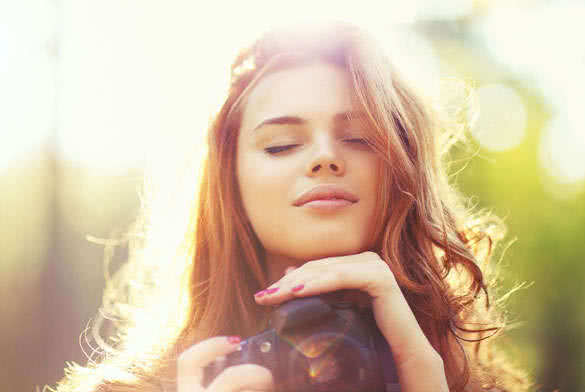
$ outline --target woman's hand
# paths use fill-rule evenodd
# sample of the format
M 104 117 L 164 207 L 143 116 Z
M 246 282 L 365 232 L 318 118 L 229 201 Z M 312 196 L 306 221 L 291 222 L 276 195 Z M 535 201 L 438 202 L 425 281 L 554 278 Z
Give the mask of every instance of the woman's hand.
M 397 369 L 402 392 L 437 391 L 448 391 L 447 383 L 442 359 L 428 341 L 400 289 L 388 265 L 375 252 L 364 252 L 356 255 L 333 257 L 310 261 L 298 268 L 289 270 L 281 279 L 255 295 L 256 303 L 263 305 L 276 305 L 297 297 L 313 296 L 343 289 L 357 289 L 369 294 L 377 326 L 389 343 Z
M 218 358 L 226 355 L 237 350 L 239 346 L 239 337 L 232 337 L 219 336 L 204 340 L 184 351 L 178 358 L 177 387 L 178 392 L 200 392 L 204 391 L 213 392 L 273 391 L 274 386 L 271 371 L 261 366 L 253 364 L 245 364 L 227 367 L 205 388 L 202 386 L 203 374 L 203 368 Z

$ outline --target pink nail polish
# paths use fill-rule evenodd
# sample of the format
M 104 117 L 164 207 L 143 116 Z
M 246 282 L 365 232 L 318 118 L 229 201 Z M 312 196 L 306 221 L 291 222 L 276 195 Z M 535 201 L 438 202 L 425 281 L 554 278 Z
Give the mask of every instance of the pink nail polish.
M 304 284 L 299 284 L 301 285 L 298 285 L 292 288 L 292 291 L 297 292 L 295 291 L 299 291 L 304 288 Z
M 230 344 L 237 344 L 241 342 L 241 337 L 239 336 L 231 336 L 227 337 L 227 339 Z
M 276 287 L 269 289 L 265 290 L 266 292 L 266 294 L 272 294 L 279 290 L 279 288 L 277 287 Z
M 266 290 L 262 290 L 258 292 L 253 295 L 258 298 L 259 298 L 263 296 L 265 293 L 266 295 Z

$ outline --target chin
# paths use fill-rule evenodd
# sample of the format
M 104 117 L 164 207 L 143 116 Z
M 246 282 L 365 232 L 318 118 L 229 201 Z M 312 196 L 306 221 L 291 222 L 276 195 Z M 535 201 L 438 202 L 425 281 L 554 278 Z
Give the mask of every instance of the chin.
M 299 257 L 299 259 L 306 260 L 313 260 L 331 257 L 345 256 L 359 253 L 363 251 L 359 246 L 349 247 L 346 245 L 339 244 L 339 246 L 331 246 L 334 244 L 329 244 L 325 248 L 322 243 L 317 246 L 313 247 L 309 247 L 302 249 L 297 249 L 295 253 L 302 253 L 302 257 Z

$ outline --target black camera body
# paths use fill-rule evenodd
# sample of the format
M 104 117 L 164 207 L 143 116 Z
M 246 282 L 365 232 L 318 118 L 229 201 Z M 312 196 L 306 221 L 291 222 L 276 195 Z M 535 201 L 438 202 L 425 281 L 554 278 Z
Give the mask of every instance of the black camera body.
M 378 329 L 370 308 L 360 308 L 352 303 L 344 302 L 328 302 L 324 296 L 313 296 L 291 300 L 277 307 L 271 315 L 270 328 L 241 342 L 241 350 L 229 354 L 204 368 L 203 383 L 204 388 L 226 367 L 248 363 L 260 365 L 272 371 L 276 392 L 395 392 L 400 390 L 395 366 L 388 343 Z

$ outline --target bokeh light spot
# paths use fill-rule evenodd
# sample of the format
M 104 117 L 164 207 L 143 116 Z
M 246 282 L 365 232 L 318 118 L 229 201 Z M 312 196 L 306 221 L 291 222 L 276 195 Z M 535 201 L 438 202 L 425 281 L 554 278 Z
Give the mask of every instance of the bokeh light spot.
M 494 151 L 504 151 L 518 146 L 523 140 L 525 133 L 527 115 L 524 103 L 514 89 L 501 84 L 491 84 L 481 87 L 478 91 L 478 96 L 480 113 L 476 124 L 471 130 L 472 136 L 485 148 Z
M 547 125 L 543 131 L 540 147 L 540 158 L 541 164 L 546 173 L 554 178 L 554 180 L 560 183 L 571 183 L 578 182 L 585 179 L 585 133 L 582 127 L 575 126 L 575 120 L 571 120 L 565 116 L 557 116 Z

